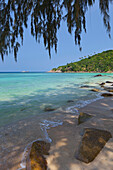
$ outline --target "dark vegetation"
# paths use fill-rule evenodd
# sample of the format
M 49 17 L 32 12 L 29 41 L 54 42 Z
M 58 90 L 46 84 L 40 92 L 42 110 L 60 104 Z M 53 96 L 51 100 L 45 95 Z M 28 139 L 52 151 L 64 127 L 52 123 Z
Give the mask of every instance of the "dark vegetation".
M 2 60 L 4 60 L 4 56 L 10 54 L 8 53 L 14 52 L 14 56 L 16 61 L 17 59 L 17 55 L 20 45 L 23 45 L 24 31 L 28 26 L 31 28 L 31 35 L 39 42 L 41 37 L 43 38 L 43 42 L 45 46 L 49 53 L 50 58 L 51 56 L 51 50 L 54 46 L 56 53 L 57 51 L 57 45 L 58 39 L 57 34 L 58 30 L 60 27 L 61 21 L 64 20 L 67 24 L 68 32 L 71 33 L 69 34 L 74 33 L 75 40 L 75 44 L 79 45 L 80 51 L 81 49 L 81 44 L 80 46 L 81 38 L 81 34 L 83 30 L 86 32 L 86 13 L 90 6 L 94 6 L 95 0 L 37 0 L 39 1 L 33 0 L 0 0 L 0 54 L 2 58 Z M 107 31 L 110 37 L 110 32 L 111 28 L 110 25 L 109 6 L 113 1 L 113 0 L 98 0 L 99 6 L 103 19 L 104 24 Z M 30 22 L 27 21 L 29 20 Z
M 81 61 L 70 63 L 69 64 L 62 66 L 57 67 L 59 68 L 53 68 L 53 71 L 61 70 L 63 72 L 72 72 L 70 71 L 75 72 L 79 71 L 90 72 L 105 72 L 112 71 L 113 73 L 113 50 L 108 50 L 110 51 L 105 51 L 101 53 L 93 55 L 94 56 L 89 56 L 88 58 L 84 57 L 86 58 L 79 60 Z

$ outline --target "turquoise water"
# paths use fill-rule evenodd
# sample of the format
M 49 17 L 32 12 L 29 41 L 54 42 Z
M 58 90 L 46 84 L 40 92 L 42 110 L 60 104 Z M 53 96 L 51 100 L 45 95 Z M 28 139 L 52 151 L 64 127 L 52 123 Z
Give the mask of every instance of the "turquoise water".
M 106 80 L 113 80 L 113 74 L 102 74 L 106 76 L 98 77 L 94 77 L 95 73 L 0 73 L 0 126 L 6 125 L 13 122 L 20 120 L 24 118 L 28 118 L 29 116 L 45 114 L 46 117 L 47 112 L 44 111 L 44 108 L 50 106 L 54 108 L 57 108 L 58 111 L 65 110 L 72 111 L 71 107 L 76 106 L 81 106 L 85 103 L 88 103 L 90 100 L 95 99 L 98 97 L 98 93 L 91 92 L 89 89 L 83 89 L 79 87 L 83 85 L 88 85 L 95 86 L 99 87 L 98 84 Z M 75 102 L 71 103 L 67 103 L 68 100 L 72 100 Z

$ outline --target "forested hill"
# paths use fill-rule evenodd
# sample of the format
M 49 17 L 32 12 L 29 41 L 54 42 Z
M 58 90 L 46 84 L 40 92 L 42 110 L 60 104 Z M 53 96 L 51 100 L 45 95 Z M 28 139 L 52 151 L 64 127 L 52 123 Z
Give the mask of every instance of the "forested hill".
M 105 51 L 101 53 L 96 54 L 92 56 L 88 56 L 88 58 L 85 57 L 81 58 L 81 60 L 77 62 L 70 63 L 66 65 L 62 66 L 57 67 L 59 68 L 54 68 L 50 71 L 53 72 L 111 72 L 109 71 L 113 72 L 113 50 L 108 50 L 110 51 Z

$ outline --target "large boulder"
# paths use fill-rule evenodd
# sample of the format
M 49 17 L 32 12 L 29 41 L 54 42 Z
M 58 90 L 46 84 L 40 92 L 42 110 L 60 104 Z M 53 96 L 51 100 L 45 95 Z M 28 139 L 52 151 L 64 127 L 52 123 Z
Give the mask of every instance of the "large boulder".
M 88 163 L 94 160 L 95 158 L 99 153 L 105 145 L 110 138 L 112 138 L 111 133 L 107 131 L 103 130 L 96 129 L 90 128 L 89 128 L 85 129 L 85 130 L 82 140 L 78 153 L 76 157 L 77 159 L 83 162 Z
M 81 112 L 79 115 L 78 120 L 78 125 L 85 122 L 91 118 L 93 116 L 86 113 Z
M 26 170 L 47 170 L 47 162 L 44 156 L 44 155 L 48 155 L 49 154 L 48 152 L 50 148 L 50 143 L 48 143 L 44 141 L 34 141 L 32 145 L 29 153 L 27 159 Z
M 101 95 L 101 96 L 106 97 L 112 97 L 113 95 L 112 93 L 104 93 L 102 94 Z

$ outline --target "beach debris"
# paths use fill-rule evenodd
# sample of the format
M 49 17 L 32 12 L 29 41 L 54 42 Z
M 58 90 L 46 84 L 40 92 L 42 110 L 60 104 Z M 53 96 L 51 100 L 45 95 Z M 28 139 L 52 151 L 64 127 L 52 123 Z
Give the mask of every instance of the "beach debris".
M 55 108 L 50 107 L 52 106 L 48 106 L 44 108 L 45 113 L 46 112 L 51 111 L 55 111 L 57 109 Z
M 100 92 L 100 90 L 95 88 L 90 90 L 91 91 L 96 92 Z
M 112 93 L 104 93 L 102 94 L 101 95 L 101 96 L 106 97 L 112 97 L 113 95 Z
M 74 100 L 68 100 L 67 103 L 75 102 L 74 101 Z
M 106 83 L 113 83 L 112 81 L 106 81 Z
M 88 163 L 94 160 L 95 158 L 99 153 L 105 145 L 110 138 L 112 138 L 111 133 L 105 130 L 96 129 L 92 128 L 86 128 L 84 133 L 80 147 L 78 153 L 76 157 L 77 159 L 83 162 Z
M 78 119 L 78 125 L 85 122 L 91 118 L 93 117 L 93 116 L 83 112 L 80 112 Z
M 96 77 L 103 76 L 100 74 L 98 74 L 93 77 Z
M 44 156 L 45 155 L 49 155 L 49 152 L 48 154 L 50 147 L 50 143 L 48 143 L 44 141 L 34 141 L 32 145 L 29 153 L 27 159 L 26 170 L 47 170 L 47 162 Z

